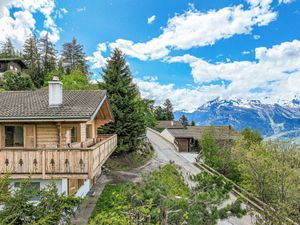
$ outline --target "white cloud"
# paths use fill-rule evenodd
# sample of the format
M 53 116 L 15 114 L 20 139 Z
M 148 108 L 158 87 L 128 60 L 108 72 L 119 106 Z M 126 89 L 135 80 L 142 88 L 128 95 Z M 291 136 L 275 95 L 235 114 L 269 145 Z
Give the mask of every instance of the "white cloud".
M 217 97 L 224 91 L 224 87 L 215 85 L 207 86 L 206 87 L 190 89 L 186 88 L 175 88 L 175 85 L 173 84 L 162 85 L 155 81 L 147 81 L 139 79 L 134 79 L 134 81 L 138 86 L 140 90 L 142 98 L 153 99 L 156 101 L 156 104 L 163 104 L 166 98 L 169 98 L 173 104 L 175 110 L 185 110 L 192 111 L 196 109 L 200 105 L 207 101 Z
M 256 61 L 237 61 L 229 62 L 209 63 L 203 60 L 187 54 L 182 56 L 172 57 L 166 58 L 167 62 L 172 63 L 178 62 L 187 63 L 190 65 L 195 83 L 201 84 L 206 83 L 213 83 L 217 80 L 228 80 L 230 83 L 221 94 L 226 97 L 238 97 L 251 99 L 252 98 L 263 100 L 266 96 L 270 96 L 270 100 L 275 101 L 279 99 L 288 99 L 299 92 L 300 78 L 300 40 L 295 40 L 291 42 L 284 42 L 271 48 L 261 47 L 255 49 L 255 53 Z M 254 92 L 254 90 L 259 88 L 260 92 Z
M 150 24 L 151 24 L 155 21 L 156 17 L 156 15 L 153 15 L 147 19 L 147 23 Z
M 86 11 L 86 7 L 81 7 L 83 8 L 77 8 L 76 11 L 78 12 L 82 12 Z
M 253 37 L 255 40 L 259 40 L 261 36 L 259 35 L 253 35 Z
M 38 12 L 42 13 L 45 17 L 44 24 L 44 30 L 38 32 L 43 35 L 48 32 L 51 41 L 56 42 L 59 40 L 59 30 L 56 25 L 53 19 L 54 14 L 55 4 L 54 0 L 2 0 L 0 3 L 0 42 L 4 41 L 9 37 L 17 49 L 21 49 L 22 46 L 25 40 L 36 28 L 36 21 L 34 18 L 34 14 Z M 16 9 L 12 16 L 10 12 L 11 7 Z
M 295 0 L 279 0 L 279 2 L 278 0 L 279 4 L 288 4 L 294 1 Z
M 235 6 L 227 7 L 217 10 L 211 10 L 204 13 L 192 8 L 185 13 L 176 15 L 168 20 L 167 26 L 162 30 L 162 34 L 144 43 L 135 43 L 131 40 L 119 39 L 109 45 L 113 48 L 118 47 L 127 55 L 138 58 L 141 60 L 151 60 L 160 59 L 168 55 L 172 49 L 179 49 L 186 50 L 195 47 L 199 47 L 208 45 L 212 45 L 219 40 L 229 38 L 238 34 L 250 34 L 254 26 L 263 26 L 267 25 L 277 17 L 277 13 L 272 11 L 271 6 L 271 0 L 248 0 L 249 7 L 240 4 Z
M 250 51 L 245 51 L 247 50 L 240 52 L 244 55 L 250 54 Z
M 92 56 L 87 57 L 87 60 L 91 62 L 92 64 L 91 68 L 94 69 L 98 69 L 104 67 L 106 62 L 106 58 L 102 55 L 102 52 L 106 52 L 107 51 L 107 47 L 105 43 L 99 43 L 97 47 L 97 51 L 94 52 Z

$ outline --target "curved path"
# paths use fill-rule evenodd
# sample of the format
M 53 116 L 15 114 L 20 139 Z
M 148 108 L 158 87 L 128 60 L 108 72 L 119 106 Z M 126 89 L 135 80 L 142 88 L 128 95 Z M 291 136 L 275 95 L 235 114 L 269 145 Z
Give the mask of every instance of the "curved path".
M 191 153 L 181 153 L 177 152 L 175 146 L 170 142 L 166 139 L 160 135 L 160 133 L 152 129 L 148 128 L 146 133 L 149 140 L 153 146 L 156 152 L 155 156 L 156 160 L 167 163 L 171 161 L 179 166 L 186 182 L 190 187 L 195 186 L 194 182 L 189 179 L 189 175 L 193 174 L 197 174 L 201 172 L 199 168 L 194 165 L 192 161 L 194 157 L 188 154 L 193 154 Z M 250 216 L 248 215 L 241 218 L 229 218 L 226 220 L 219 221 L 218 225 L 249 225 L 253 224 Z M 235 196 L 231 194 L 229 199 L 223 205 L 229 204 L 236 200 Z

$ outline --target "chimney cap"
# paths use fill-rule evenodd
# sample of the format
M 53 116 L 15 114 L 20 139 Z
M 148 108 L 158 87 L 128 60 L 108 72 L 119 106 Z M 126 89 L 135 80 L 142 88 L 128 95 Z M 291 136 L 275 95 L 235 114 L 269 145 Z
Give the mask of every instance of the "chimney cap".
M 52 80 L 53 81 L 59 81 L 59 77 L 58 76 L 54 76 Z

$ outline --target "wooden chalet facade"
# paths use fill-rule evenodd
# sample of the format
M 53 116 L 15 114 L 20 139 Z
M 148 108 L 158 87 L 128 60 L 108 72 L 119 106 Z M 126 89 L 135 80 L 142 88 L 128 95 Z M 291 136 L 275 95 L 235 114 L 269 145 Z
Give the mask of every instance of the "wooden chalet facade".
M 105 91 L 62 91 L 62 84 L 56 77 L 53 81 L 49 82 L 49 88 L 33 91 L 4 92 L 0 94 L 0 173 L 10 173 L 13 180 L 17 183 L 22 179 L 26 178 L 30 175 L 31 179 L 42 186 L 48 182 L 55 180 L 60 191 L 69 194 L 77 193 L 84 185 L 85 194 L 93 184 L 96 178 L 101 172 L 101 167 L 116 148 L 117 144 L 117 136 L 113 134 L 101 135 L 97 135 L 97 129 L 107 123 L 113 120 L 112 112 Z
M 0 59 L 0 77 L 1 77 L 3 73 L 9 70 L 11 70 L 17 72 L 21 72 L 25 69 L 27 68 L 25 64 L 21 59 L 17 58 L 4 58 Z

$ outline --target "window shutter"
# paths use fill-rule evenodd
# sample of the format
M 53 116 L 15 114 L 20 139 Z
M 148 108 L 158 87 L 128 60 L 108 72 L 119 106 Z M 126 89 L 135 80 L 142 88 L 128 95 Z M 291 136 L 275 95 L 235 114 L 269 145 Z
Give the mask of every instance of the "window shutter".
M 35 148 L 35 126 L 33 125 L 25 125 L 24 127 L 25 135 L 24 133 L 25 137 L 25 148 Z

